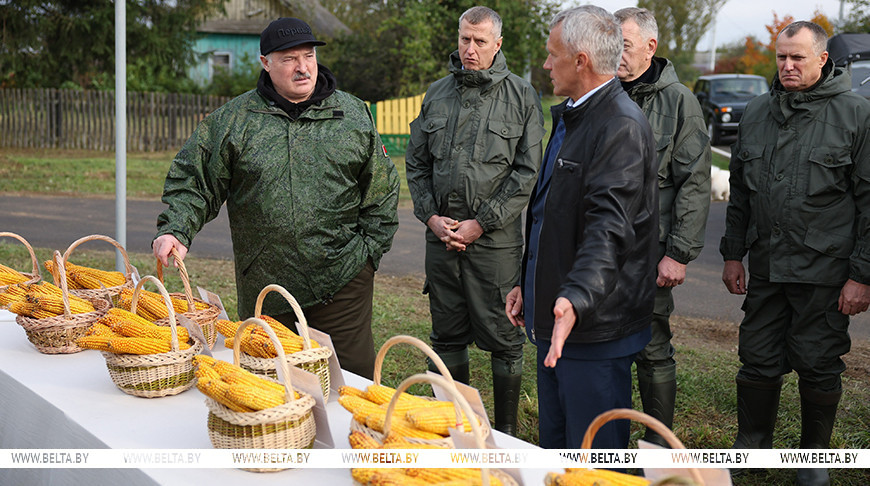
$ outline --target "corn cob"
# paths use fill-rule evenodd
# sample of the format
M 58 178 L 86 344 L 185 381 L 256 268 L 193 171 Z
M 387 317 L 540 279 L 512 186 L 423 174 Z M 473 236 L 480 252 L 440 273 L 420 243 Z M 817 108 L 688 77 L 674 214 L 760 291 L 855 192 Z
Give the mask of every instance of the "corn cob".
M 429 443 L 410 442 L 407 439 L 396 434 L 391 431 L 389 435 L 384 439 L 384 443 L 381 449 L 444 449 L 449 448 L 445 445 L 440 445 Z
M 94 289 L 123 286 L 126 282 L 126 277 L 122 272 L 112 271 L 106 271 L 89 267 L 76 265 L 68 261 L 65 266 L 69 276 L 84 288 Z
M 91 336 L 105 336 L 122 337 L 117 334 L 107 325 L 103 324 L 98 321 L 91 326 L 86 333 L 86 335 Z
M 431 484 L 440 484 L 457 481 L 457 484 L 474 485 L 482 484 L 482 476 L 481 469 L 477 468 L 445 468 L 441 469 L 427 468 L 407 468 L 402 471 L 408 476 L 423 480 Z M 490 486 L 501 486 L 501 481 L 490 473 Z
M 394 388 L 383 385 L 375 384 L 371 384 L 366 388 L 365 393 L 366 397 L 368 400 L 378 404 L 385 404 L 389 403 L 396 391 Z M 398 404 L 407 403 L 417 404 L 421 406 L 430 401 L 417 396 L 416 396 L 403 392 L 398 400 Z
M 228 398 L 238 404 L 249 408 L 253 410 L 263 410 L 275 407 L 284 404 L 285 400 L 283 393 L 270 393 L 262 388 L 255 388 L 245 385 L 244 384 L 229 384 Z
M 67 287 L 70 289 L 80 289 L 85 288 L 73 279 L 72 275 L 68 266 L 66 268 L 66 273 Z M 55 272 L 55 265 L 53 260 L 46 260 L 44 263 L 45 268 L 51 273 L 54 278 Z M 57 285 L 60 285 L 59 281 Z M 57 282 L 57 279 L 54 280 Z
M 211 366 L 203 364 L 196 365 L 195 376 L 199 379 L 214 379 L 221 380 L 220 374 Z
M 14 302 L 21 301 L 25 300 L 25 296 L 16 295 L 12 293 L 6 292 L 0 292 L 0 305 L 7 306 Z
M 403 437 L 430 440 L 439 440 L 444 438 L 443 436 L 418 429 L 406 419 L 398 414 L 394 413 L 390 426 L 390 432 Z M 365 425 L 370 428 L 379 432 L 384 432 L 384 428 L 386 415 L 386 411 L 382 414 L 371 414 L 366 417 Z
M 193 357 L 193 362 L 198 366 L 206 366 L 213 367 L 218 360 L 210 356 L 200 354 Z
M 352 449 L 378 449 L 382 446 L 372 437 L 359 431 L 352 431 L 348 437 L 348 441 Z
M 92 349 L 104 351 L 110 351 L 109 344 L 110 336 L 100 335 L 85 335 L 76 339 L 76 344 L 80 347 L 86 349 Z
M 107 313 L 99 322 L 103 323 L 111 327 L 113 331 L 124 336 L 131 337 L 147 337 L 171 340 L 171 329 L 167 326 L 159 326 L 137 315 L 123 309 L 115 308 L 111 308 Z M 176 330 L 179 342 L 189 342 L 189 336 L 187 329 L 182 326 L 176 326 Z
M 21 273 L 14 270 L 8 269 L 11 271 L 0 271 L 0 285 L 12 285 L 25 282 L 31 278 Z
M 5 273 L 21 273 L 16 270 L 1 263 L 0 264 L 0 274 Z
M 406 416 L 410 422 L 419 429 L 439 434 L 445 436 L 449 435 L 448 428 L 457 428 L 456 415 L 453 409 L 442 407 L 427 407 L 407 411 Z M 466 416 L 462 413 L 463 429 L 466 432 L 471 432 L 471 425 Z
M 573 469 L 564 474 L 548 473 L 545 479 L 545 484 L 550 486 L 646 486 L 650 484 L 650 480 L 640 477 L 603 469 Z
M 230 385 L 220 380 L 210 379 L 207 377 L 197 379 L 197 388 L 203 393 L 231 410 L 238 412 L 252 412 L 253 410 L 238 404 L 228 398 Z
M 228 338 L 234 337 L 239 326 L 238 322 L 223 319 L 219 319 L 215 321 L 215 326 L 218 332 L 222 335 Z
M 26 293 L 34 295 L 47 295 L 59 297 L 62 297 L 63 293 L 61 288 L 49 282 L 44 281 L 37 283 L 24 286 L 23 287 Z
M 220 375 L 223 380 L 231 384 L 237 384 L 246 385 L 255 388 L 262 388 L 278 392 L 283 394 L 284 390 L 283 386 L 279 384 L 265 379 L 239 367 L 225 361 L 218 360 L 214 363 L 213 367 Z
M 6 288 L 5 293 L 14 296 L 24 298 L 27 294 L 27 288 L 33 285 L 14 284 L 16 285 L 11 285 Z
M 57 317 L 58 314 L 48 311 L 40 307 L 38 304 L 26 301 L 14 301 L 9 304 L 9 311 L 16 314 L 37 319 L 41 319 L 53 317 Z
M 368 484 L 371 486 L 431 486 L 426 481 L 408 476 L 398 469 L 383 469 L 374 473 L 370 478 Z
M 384 470 L 377 468 L 351 468 L 351 474 L 354 481 L 362 485 L 367 485 L 374 474 L 379 471 Z
M 53 313 L 59 315 L 64 313 L 64 305 L 63 298 L 55 295 L 43 294 L 38 293 L 28 295 L 28 301 L 36 303 L 40 307 L 45 310 Z M 80 314 L 96 311 L 92 303 L 84 299 L 69 295 L 68 298 L 70 314 Z
M 171 351 L 171 345 L 169 341 L 164 339 L 133 337 L 114 337 L 109 340 L 109 347 L 111 352 L 118 354 L 137 354 L 137 355 L 166 353 Z M 185 350 L 190 348 L 190 344 L 179 342 L 179 350 Z
M 346 396 L 344 395 L 352 396 L 356 396 L 361 398 L 365 398 L 365 392 L 357 388 L 348 385 L 344 385 L 340 387 L 339 386 L 338 391 L 340 396 Z
M 346 395 L 348 396 L 340 396 L 338 401 L 348 411 L 353 414 L 360 414 L 364 417 L 370 414 L 377 413 L 386 413 L 383 409 L 376 404 L 363 398 L 354 396 Z

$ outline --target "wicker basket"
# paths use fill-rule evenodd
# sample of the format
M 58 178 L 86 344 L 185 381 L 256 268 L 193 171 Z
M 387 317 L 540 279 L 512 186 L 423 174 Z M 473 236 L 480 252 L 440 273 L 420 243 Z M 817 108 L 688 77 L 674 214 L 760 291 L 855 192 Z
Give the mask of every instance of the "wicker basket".
M 41 278 L 39 270 L 39 262 L 30 244 L 22 237 L 16 233 L 6 232 L 0 232 L 0 237 L 10 237 L 18 240 L 24 244 L 30 255 L 32 263 L 32 272 L 19 272 L 25 275 L 31 278 L 22 284 L 29 284 L 38 282 Z M 0 293 L 4 292 L 9 285 L 0 285 Z M 7 309 L 9 306 L 0 305 L 0 309 Z
M 125 271 L 124 273 L 126 281 L 123 285 L 97 289 L 70 289 L 70 294 L 85 298 L 94 297 L 103 298 L 111 301 L 111 297 L 118 295 L 123 288 L 132 288 L 134 285 L 132 280 L 133 268 L 129 261 L 128 256 L 123 246 L 115 240 L 107 236 L 99 235 L 90 235 L 81 238 L 72 243 L 63 254 L 63 263 L 66 264 L 73 250 L 83 243 L 90 241 L 99 240 L 105 241 L 116 247 L 122 255 L 125 265 Z M 58 276 L 54 276 L 56 285 Z
M 262 316 L 262 305 L 267 294 L 274 291 L 282 295 L 292 307 L 298 319 L 297 326 L 300 335 L 303 339 L 303 350 L 286 355 L 287 363 L 292 366 L 297 367 L 315 374 L 319 379 L 324 398 L 324 403 L 328 401 L 330 393 L 330 380 L 329 359 L 332 354 L 332 350 L 324 345 L 318 348 L 312 348 L 307 322 L 303 312 L 297 301 L 286 289 L 276 284 L 272 284 L 265 287 L 258 296 L 255 306 L 254 316 Z M 241 353 L 240 362 L 241 367 L 253 373 L 276 378 L 277 372 L 274 358 L 261 358 L 252 356 L 246 353 Z M 240 335 L 238 330 L 236 335 Z
M 207 426 L 210 440 L 215 448 L 226 449 L 294 449 L 313 448 L 316 432 L 316 426 L 313 411 L 315 399 L 299 390 L 300 399 L 294 399 L 294 395 L 289 368 L 280 341 L 267 323 L 259 318 L 249 318 L 239 328 L 239 332 L 249 325 L 258 325 L 265 330 L 275 345 L 278 355 L 275 364 L 281 366 L 286 403 L 269 409 L 252 412 L 235 412 L 207 396 L 205 403 L 209 410 Z M 239 365 L 240 357 L 239 340 L 235 340 L 233 352 L 234 364 Z M 287 468 L 249 469 L 249 471 L 260 472 L 280 471 Z
M 455 388 L 452 380 L 441 376 L 430 374 L 416 374 L 406 379 L 396 388 L 396 392 L 388 404 L 384 428 L 387 436 L 389 432 L 392 412 L 398 402 L 400 395 L 412 385 L 419 383 L 427 383 L 440 386 L 451 394 L 458 418 L 464 413 L 468 418 L 476 415 L 465 398 Z M 482 486 L 488 486 L 490 482 L 489 474 L 497 477 L 504 486 L 518 486 L 517 481 L 509 475 L 497 469 L 491 470 L 487 467 L 481 467 Z M 471 425 L 473 438 L 478 449 L 486 449 L 485 440 L 489 430 L 484 427 L 485 421 L 476 422 L 472 420 Z M 383 439 L 377 441 L 383 444 Z
M 423 351 L 434 363 L 443 377 L 443 381 L 449 386 L 444 388 L 449 388 L 452 394 L 454 390 L 454 381 L 448 369 L 439 356 L 424 342 L 416 337 L 404 335 L 398 335 L 390 338 L 382 345 L 376 357 L 373 378 L 373 383 L 380 386 L 381 380 L 382 365 L 388 350 L 398 344 L 409 344 Z M 351 431 L 359 431 L 373 438 L 379 443 L 383 443 L 384 439 L 388 434 L 377 431 L 351 418 Z M 454 444 L 451 438 L 447 437 L 443 439 L 423 439 L 412 437 L 404 437 L 408 441 L 414 443 L 427 444 L 453 448 Z M 484 439 L 489 436 L 490 432 L 488 421 L 476 414 L 466 416 L 476 417 Z M 392 408 L 387 410 L 387 416 L 384 430 L 388 430 Z M 459 413 L 459 408 L 455 405 L 457 416 L 457 423 L 462 422 Z M 399 395 L 397 391 L 394 400 Z M 431 399 L 429 396 L 421 398 Z
M 613 409 L 599 415 L 591 422 L 586 431 L 581 443 L 581 449 L 591 449 L 592 443 L 596 434 L 601 427 L 612 420 L 625 419 L 633 420 L 641 423 L 660 435 L 668 444 L 673 449 L 685 449 L 684 445 L 668 427 L 658 420 L 651 416 L 639 411 L 632 409 Z M 705 482 L 699 470 L 695 468 L 688 469 L 692 480 L 698 486 L 704 486 Z
M 171 253 L 175 260 L 184 288 L 184 293 L 171 293 L 170 295 L 174 297 L 186 300 L 188 307 L 188 311 L 181 314 L 190 319 L 199 325 L 206 339 L 209 349 L 213 348 L 216 342 L 217 334 L 215 323 L 221 311 L 219 307 L 215 305 L 193 297 L 188 273 L 182 259 L 175 248 L 173 246 Z M 157 278 L 163 283 L 163 267 L 159 260 L 157 262 Z M 169 317 L 158 320 L 154 322 L 159 325 L 170 325 Z M 199 310 L 195 309 L 195 302 L 207 305 L 207 308 Z
M 137 284 L 134 290 L 131 310 L 135 312 L 140 291 L 147 280 L 156 284 L 165 301 L 169 304 L 171 335 L 171 352 L 144 355 L 120 354 L 102 351 L 112 381 L 125 393 L 139 397 L 152 398 L 176 395 L 194 386 L 195 382 L 193 357 L 201 352 L 204 348 L 203 344 L 194 338 L 194 344 L 186 350 L 179 350 L 179 346 L 174 311 L 168 294 L 162 284 L 153 276 L 145 276 Z
M 30 342 L 41 352 L 47 354 L 69 354 L 84 351 L 74 341 L 84 335 L 92 325 L 106 313 L 110 305 L 107 300 L 94 297 L 82 297 L 92 303 L 96 310 L 92 312 L 77 314 L 70 314 L 69 293 L 62 256 L 55 250 L 54 255 L 55 265 L 59 270 L 61 287 L 64 305 L 64 314 L 54 317 L 39 319 L 18 315 L 15 321 L 23 327 Z

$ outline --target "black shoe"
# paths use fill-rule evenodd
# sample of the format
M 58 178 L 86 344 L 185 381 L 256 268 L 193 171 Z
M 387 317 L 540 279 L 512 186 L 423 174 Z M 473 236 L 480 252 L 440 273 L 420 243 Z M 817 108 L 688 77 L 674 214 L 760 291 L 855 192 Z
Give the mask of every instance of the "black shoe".
M 832 433 L 839 401 L 842 391 L 824 392 L 812 389 L 801 383 L 799 389 L 801 400 L 801 436 L 800 449 L 828 449 Z M 796 483 L 800 486 L 830 486 L 830 480 L 827 468 L 816 468 L 814 469 L 797 469 Z
M 522 359 L 509 363 L 497 358 L 491 358 L 493 377 L 493 392 L 495 429 L 511 436 L 516 436 L 519 399 L 522 380 Z

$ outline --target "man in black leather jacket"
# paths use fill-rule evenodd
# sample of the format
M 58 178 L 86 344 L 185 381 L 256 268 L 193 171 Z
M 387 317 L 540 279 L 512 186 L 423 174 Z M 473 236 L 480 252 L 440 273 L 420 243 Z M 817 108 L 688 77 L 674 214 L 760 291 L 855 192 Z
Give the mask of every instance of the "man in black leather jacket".
M 624 42 L 618 21 L 602 8 L 588 5 L 558 13 L 551 23 L 547 48 L 549 55 L 544 67 L 550 71 L 555 94 L 570 98 L 553 109 L 554 127 L 528 210 L 522 284 L 509 293 L 505 310 L 515 325 L 523 325 L 538 348 L 539 445 L 548 448 L 578 448 L 588 424 L 599 414 L 613 408 L 631 408 L 631 367 L 635 354 L 648 343 L 655 293 L 658 220 L 657 163 L 652 132 L 645 116 L 622 88 L 615 76 Z M 593 448 L 626 448 L 629 440 L 629 421 L 617 421 L 606 424 L 596 435 Z

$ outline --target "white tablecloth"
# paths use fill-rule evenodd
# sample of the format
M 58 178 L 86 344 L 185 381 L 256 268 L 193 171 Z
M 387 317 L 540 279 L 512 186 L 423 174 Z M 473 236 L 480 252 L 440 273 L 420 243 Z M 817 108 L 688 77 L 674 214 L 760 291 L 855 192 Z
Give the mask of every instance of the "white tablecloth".
M 206 426 L 207 411 L 202 394 L 195 388 L 175 396 L 152 399 L 134 397 L 121 392 L 109 378 L 104 359 L 99 352 L 89 351 L 66 355 L 46 355 L 38 352 L 27 340 L 24 330 L 14 322 L 14 315 L 0 309 L 0 447 L 10 449 L 43 448 L 98 449 L 212 449 Z M 200 483 L 212 486 L 249 484 L 268 485 L 300 481 L 304 484 L 332 485 L 351 484 L 349 469 L 295 469 L 272 473 L 255 473 L 234 469 L 71 469 L 0 469 L 0 485 L 77 484 L 118 485 L 188 485 Z M 336 448 L 349 449 L 347 438 L 351 416 L 332 397 L 327 406 L 330 427 Z M 513 449 L 528 448 L 535 446 L 493 430 L 498 447 Z M 522 474 L 525 485 L 542 485 L 545 470 L 523 469 Z M 371 382 L 346 371 L 343 376 L 347 384 L 362 388 Z M 232 352 L 217 346 L 214 351 L 217 358 L 232 362 Z

